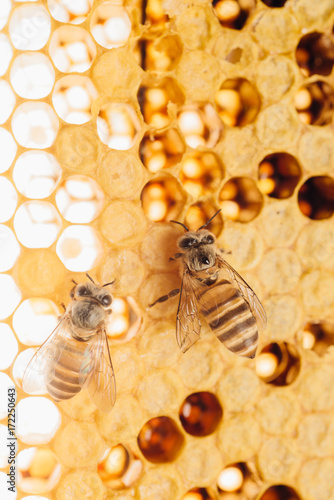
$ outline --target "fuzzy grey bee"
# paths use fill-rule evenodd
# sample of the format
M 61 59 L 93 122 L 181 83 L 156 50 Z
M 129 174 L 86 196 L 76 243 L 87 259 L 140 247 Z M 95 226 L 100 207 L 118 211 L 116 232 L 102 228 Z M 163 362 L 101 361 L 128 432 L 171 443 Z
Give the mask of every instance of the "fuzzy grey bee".
M 266 315 L 263 307 L 255 293 L 243 279 L 223 258 L 222 251 L 217 248 L 215 236 L 205 228 L 220 211 L 220 209 L 213 217 L 196 231 L 191 231 L 182 223 L 175 221 L 170 221 L 184 226 L 186 233 L 178 239 L 178 246 L 181 252 L 174 255 L 174 259 L 180 259 L 180 269 L 182 281 L 181 289 L 175 289 L 168 294 L 156 300 L 150 307 L 180 293 L 176 324 L 176 338 L 179 346 L 184 353 L 200 338 L 201 324 L 199 317 L 199 311 L 204 316 L 211 329 L 227 349 L 244 357 L 254 358 L 258 343 L 258 329 L 264 329 L 266 325 Z
M 107 412 L 111 410 L 115 402 L 116 394 L 115 377 L 110 355 L 105 326 L 105 320 L 111 312 L 112 295 L 104 288 L 113 283 L 108 283 L 102 286 L 95 284 L 91 277 L 87 274 L 90 281 L 83 284 L 75 284 L 70 294 L 72 300 L 59 320 L 58 325 L 41 347 L 37 351 L 28 365 L 23 375 L 22 386 L 26 393 L 39 394 L 46 391 L 57 401 L 69 399 L 79 392 L 82 388 L 86 389 L 91 399 L 100 410 Z

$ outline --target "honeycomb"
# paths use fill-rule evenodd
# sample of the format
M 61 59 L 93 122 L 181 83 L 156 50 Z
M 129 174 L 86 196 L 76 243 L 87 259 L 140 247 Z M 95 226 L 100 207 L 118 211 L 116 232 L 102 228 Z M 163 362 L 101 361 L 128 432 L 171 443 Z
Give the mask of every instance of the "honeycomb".
M 109 0 L 52 0 L 26 2 L 5 0 L 1 3 L 0 32 L 0 257 L 0 468 L 1 498 L 55 500 L 334 500 L 334 319 L 334 138 L 333 134 L 334 78 L 334 0 L 193 0 Z M 176 297 L 149 309 L 147 305 L 180 285 L 177 263 L 169 262 L 183 229 L 168 222 L 173 218 L 196 230 L 221 207 L 222 211 L 209 225 L 229 261 L 258 293 L 268 314 L 268 326 L 261 336 L 256 360 L 240 359 L 221 346 L 205 324 L 202 328 L 202 339 L 183 355 L 175 341 Z M 57 404 L 46 394 L 28 396 L 21 388 L 23 371 L 32 355 L 55 327 L 63 304 L 68 304 L 71 281 L 84 282 L 86 272 L 101 283 L 113 281 L 114 311 L 107 329 L 116 378 L 118 398 L 111 414 L 99 412 L 83 390 L 72 399 Z M 7 387 L 17 387 L 17 444 L 16 493 L 8 492 Z

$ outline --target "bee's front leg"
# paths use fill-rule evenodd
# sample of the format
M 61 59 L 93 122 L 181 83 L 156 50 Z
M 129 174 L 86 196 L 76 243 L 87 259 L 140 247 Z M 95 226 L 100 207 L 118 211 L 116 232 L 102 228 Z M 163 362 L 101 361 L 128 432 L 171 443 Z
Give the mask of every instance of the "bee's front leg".
M 163 296 L 158 299 L 153 303 L 148 306 L 151 307 L 155 305 L 157 303 L 167 301 L 168 299 L 173 297 L 179 294 L 180 293 L 180 289 L 174 289 L 168 294 Z

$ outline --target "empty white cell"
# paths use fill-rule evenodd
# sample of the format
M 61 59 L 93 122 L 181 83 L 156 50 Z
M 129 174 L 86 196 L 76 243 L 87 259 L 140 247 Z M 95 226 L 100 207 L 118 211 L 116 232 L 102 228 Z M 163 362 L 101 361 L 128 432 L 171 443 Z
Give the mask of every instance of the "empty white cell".
M 15 95 L 12 90 L 9 84 L 4 80 L 0 80 L 0 124 L 5 123 L 11 114 L 14 108 L 16 101 Z
M 9 325 L 4 323 L 0 323 L 0 370 L 4 370 L 8 368 L 12 363 L 18 351 L 18 344 L 14 334 Z
M 18 305 L 21 299 L 21 293 L 15 282 L 12 277 L 6 274 L 0 274 L 0 320 L 6 319 L 7 317 L 11 315 Z
M 5 222 L 9 220 L 13 215 L 15 211 L 17 204 L 17 193 L 13 185 L 8 179 L 4 177 L 0 177 L 0 222 Z
M 2 173 L 9 169 L 16 155 L 17 149 L 17 145 L 11 133 L 4 128 L 0 128 L 0 155 L 1 159 L 0 166 L 0 173 Z
M 2 224 L 0 226 L 0 272 L 5 272 L 12 268 L 16 261 L 19 255 L 20 251 L 20 246 L 16 239 L 14 234 L 10 228 Z
M 12 64 L 10 72 L 10 81 L 15 92 L 21 97 L 28 99 L 40 99 L 46 97 L 51 91 L 53 87 L 55 79 L 55 71 L 48 57 L 41 53 L 37 52 L 27 52 L 17 56 Z
M 52 438 L 56 432 L 61 422 L 61 417 L 59 411 L 53 402 L 43 397 L 30 397 L 20 400 L 17 407 L 17 412 L 20 418 L 18 418 L 16 433 L 17 437 L 27 444 L 33 445 L 44 444 L 48 443 Z
M 12 118 L 12 128 L 14 136 L 18 143 L 24 147 L 32 149 L 42 149 L 50 147 L 53 143 L 57 134 L 59 125 L 59 121 L 51 106 L 43 102 L 25 102 L 18 107 L 15 111 Z
M 45 46 L 49 38 L 51 29 L 51 21 L 47 9 L 41 4 L 27 4 L 18 7 L 14 10 L 10 18 L 9 25 L 9 33 L 12 43 L 16 49 L 24 51 L 33 50 L 39 50 Z
M 0 76 L 3 76 L 6 72 L 13 55 L 13 51 L 12 47 L 8 38 L 4 33 L 0 33 Z

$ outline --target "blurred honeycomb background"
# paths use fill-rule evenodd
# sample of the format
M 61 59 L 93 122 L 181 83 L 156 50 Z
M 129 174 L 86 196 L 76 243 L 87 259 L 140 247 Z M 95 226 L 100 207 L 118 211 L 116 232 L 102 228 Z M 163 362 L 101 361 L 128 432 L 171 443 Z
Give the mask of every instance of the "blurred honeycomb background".
M 36 500 L 334 500 L 334 224 L 334 135 L 333 131 L 334 95 L 334 0 L 286 0 L 130 0 L 126 1 L 56 0 L 26 2 L 2 0 L 0 16 L 0 259 L 0 469 L 1 499 Z M 147 305 L 179 285 L 177 263 L 169 262 L 182 229 L 167 222 L 175 218 L 195 230 L 221 208 L 222 212 L 209 225 L 229 261 L 257 292 L 267 310 L 268 322 L 255 360 L 240 359 L 223 348 L 205 325 L 201 340 L 183 355 L 174 340 L 177 297 L 148 310 Z M 68 304 L 71 280 L 84 281 L 86 272 L 101 283 L 112 281 L 115 300 L 108 331 L 117 384 L 117 403 L 109 415 L 96 410 L 84 390 L 71 400 L 56 405 L 46 393 L 32 398 L 21 390 L 22 374 L 31 356 L 55 327 L 62 303 Z M 17 388 L 17 430 L 18 446 L 17 495 L 7 491 L 7 387 Z

